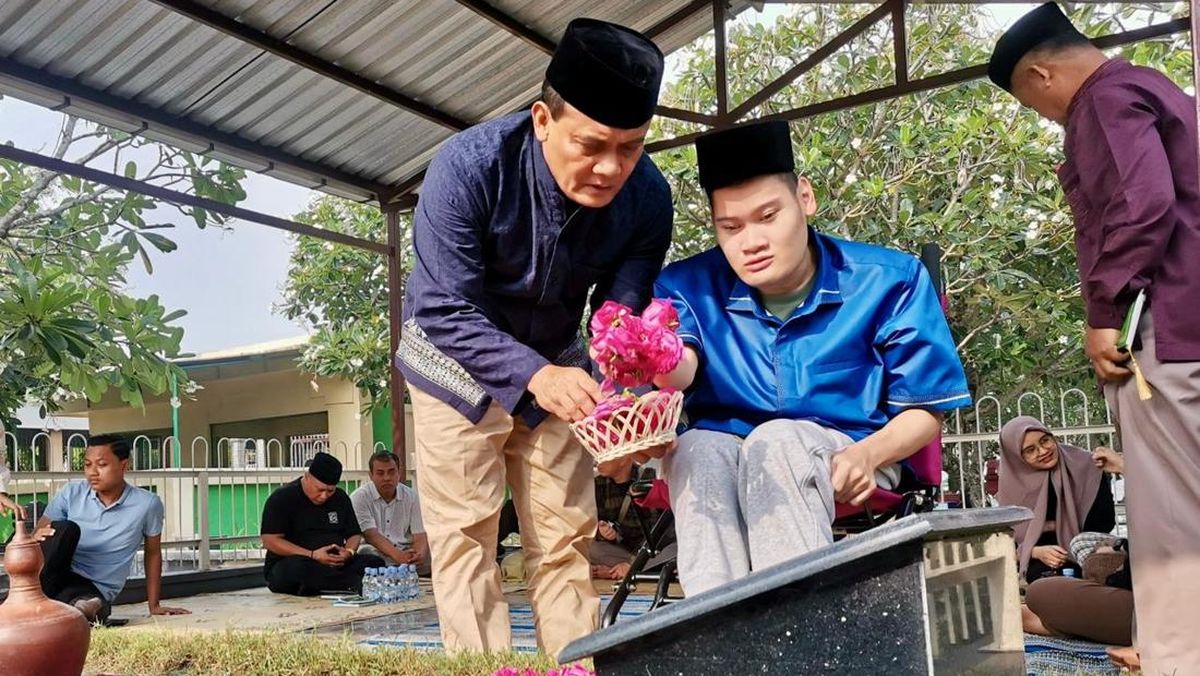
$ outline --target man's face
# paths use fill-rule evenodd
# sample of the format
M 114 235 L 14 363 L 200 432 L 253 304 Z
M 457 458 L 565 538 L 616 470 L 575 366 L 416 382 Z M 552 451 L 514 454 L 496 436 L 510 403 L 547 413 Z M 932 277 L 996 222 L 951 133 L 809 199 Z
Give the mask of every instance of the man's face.
M 306 497 L 315 505 L 322 505 L 330 499 L 336 491 L 336 485 L 325 484 L 306 472 L 301 482 L 302 489 Z
M 1065 84 L 1052 67 L 1031 61 L 1029 58 L 1023 58 L 1014 70 L 1011 82 L 1012 94 L 1024 106 L 1034 110 L 1043 117 L 1060 124 L 1065 124 L 1070 96 L 1064 98 L 1063 89 Z
M 567 198 L 583 207 L 598 208 L 606 206 L 614 199 L 635 167 L 642 154 L 649 122 L 636 129 L 626 130 L 605 126 L 589 118 L 568 103 L 555 120 L 547 105 L 540 101 L 535 103 L 532 111 L 535 134 L 542 144 L 544 158 L 556 182 Z
M 123 486 L 125 482 L 125 473 L 129 467 L 129 459 L 119 459 L 114 453 L 111 446 L 88 446 L 85 452 L 83 473 L 92 490 L 99 492 L 112 492 Z
M 761 176 L 737 185 L 718 189 L 711 195 L 712 210 L 718 243 L 730 265 L 743 282 L 768 295 L 778 295 L 793 292 L 804 282 L 808 243 L 807 218 L 816 212 L 816 203 L 810 183 L 802 178 L 795 184 L 778 176 Z
M 387 497 L 394 494 L 399 480 L 398 468 L 396 462 L 389 460 L 376 460 L 371 463 L 370 479 L 382 496 Z

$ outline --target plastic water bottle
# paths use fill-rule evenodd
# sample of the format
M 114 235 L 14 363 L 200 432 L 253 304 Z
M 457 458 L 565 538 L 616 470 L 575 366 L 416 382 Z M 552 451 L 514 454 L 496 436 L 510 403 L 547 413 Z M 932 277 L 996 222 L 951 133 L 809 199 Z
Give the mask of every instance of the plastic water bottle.
M 395 603 L 401 600 L 400 573 L 398 566 L 392 566 L 388 568 L 389 572 L 388 578 L 389 596 L 388 603 Z
M 404 567 L 404 599 L 409 600 L 416 598 L 415 573 L 415 566 L 407 563 Z
M 394 575 L 391 567 L 385 567 L 381 569 L 382 573 L 381 580 L 381 594 L 380 603 L 389 604 L 393 602 L 394 588 Z
M 365 598 L 373 600 L 378 600 L 377 579 L 377 572 L 376 568 L 366 568 L 364 574 L 362 581 L 362 590 L 361 595 Z
M 420 582 L 416 564 L 410 564 L 411 595 L 410 598 L 415 599 L 419 598 L 421 594 Z
M 1065 568 L 1061 570 L 1064 577 L 1076 577 L 1076 571 L 1072 568 Z

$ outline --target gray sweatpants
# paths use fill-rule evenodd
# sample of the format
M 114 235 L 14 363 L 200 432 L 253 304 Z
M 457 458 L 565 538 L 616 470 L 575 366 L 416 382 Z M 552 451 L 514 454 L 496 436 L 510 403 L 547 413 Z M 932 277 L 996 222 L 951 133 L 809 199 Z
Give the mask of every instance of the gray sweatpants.
M 680 582 L 686 595 L 694 595 L 832 543 L 834 496 L 830 473 L 830 458 L 853 442 L 848 436 L 812 422 L 778 419 L 759 425 L 744 439 L 734 435 L 702 430 L 691 430 L 680 436 L 678 448 L 664 460 L 664 475 L 669 486 L 676 527 Z M 893 488 L 899 481 L 899 465 L 876 472 L 876 482 L 882 488 Z

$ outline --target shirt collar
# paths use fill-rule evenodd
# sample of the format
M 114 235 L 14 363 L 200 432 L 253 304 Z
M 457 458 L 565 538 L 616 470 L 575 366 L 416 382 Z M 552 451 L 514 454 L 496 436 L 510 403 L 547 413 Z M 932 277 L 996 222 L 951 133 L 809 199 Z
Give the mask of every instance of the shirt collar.
M 808 231 L 814 254 L 814 261 L 817 267 L 816 278 L 807 298 L 791 318 L 803 316 L 812 312 L 815 308 L 825 304 L 842 303 L 842 297 L 838 279 L 838 270 L 843 266 L 843 260 L 832 239 L 818 232 L 809 225 Z M 766 321 L 784 323 L 766 311 L 756 290 L 737 277 L 727 300 L 726 309 L 735 312 L 749 312 Z
M 122 505 L 131 492 L 132 486 L 127 482 L 123 485 L 125 486 L 120 497 L 113 503 L 107 506 L 101 501 L 97 492 L 89 486 L 89 493 L 93 499 L 95 499 L 100 506 L 105 509 L 111 509 L 116 507 Z
M 366 484 L 369 495 L 373 501 L 378 501 L 383 503 L 386 505 L 391 504 L 383 498 L 374 482 L 368 479 Z M 397 485 L 396 494 L 392 502 L 394 502 L 399 499 L 401 490 L 400 485 Z
M 566 218 L 566 212 L 570 206 L 558 185 L 545 159 L 543 145 L 536 136 L 531 123 L 529 129 L 529 146 L 532 157 L 534 179 L 537 191 L 546 199 L 549 206 L 561 221 Z

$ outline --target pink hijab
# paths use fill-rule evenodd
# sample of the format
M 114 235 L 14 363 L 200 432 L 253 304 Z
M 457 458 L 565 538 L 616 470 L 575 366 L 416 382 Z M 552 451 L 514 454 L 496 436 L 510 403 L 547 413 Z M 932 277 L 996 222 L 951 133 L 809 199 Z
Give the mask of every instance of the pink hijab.
M 1015 537 L 1018 548 L 1020 571 L 1024 574 L 1031 558 L 1032 551 L 1044 528 L 1048 501 L 1047 483 L 1053 487 L 1057 500 L 1055 527 L 1058 544 L 1065 549 L 1080 531 L 1100 488 L 1103 473 L 1095 465 L 1090 453 L 1085 450 L 1059 442 L 1059 463 L 1051 470 L 1039 470 L 1029 466 L 1022 458 L 1021 449 L 1025 434 L 1030 431 L 1050 432 L 1042 422 L 1030 416 L 1020 416 L 1006 423 L 1000 433 L 1001 451 L 997 499 L 1001 505 L 1025 506 L 1033 511 L 1033 519 L 1015 527 Z

